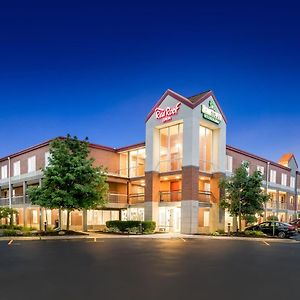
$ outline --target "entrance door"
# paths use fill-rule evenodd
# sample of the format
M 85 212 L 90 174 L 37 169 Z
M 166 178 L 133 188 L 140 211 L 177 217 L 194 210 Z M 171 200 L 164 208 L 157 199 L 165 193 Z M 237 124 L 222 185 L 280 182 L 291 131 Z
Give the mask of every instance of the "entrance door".
M 170 200 L 173 201 L 180 201 L 179 193 L 180 191 L 180 182 L 178 181 L 173 181 L 171 182 L 170 183 L 170 193 L 171 191 L 170 197 L 171 195 Z

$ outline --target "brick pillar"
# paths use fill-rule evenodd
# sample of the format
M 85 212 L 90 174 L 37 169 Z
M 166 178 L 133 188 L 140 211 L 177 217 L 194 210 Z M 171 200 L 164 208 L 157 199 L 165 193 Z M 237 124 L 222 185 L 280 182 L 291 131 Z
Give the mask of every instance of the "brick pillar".
M 145 220 L 148 221 L 155 221 L 158 226 L 158 215 L 160 196 L 159 192 L 160 186 L 160 179 L 159 174 L 158 172 L 148 171 L 149 172 L 145 172 Z
M 199 167 L 195 166 L 183 166 L 182 169 L 182 191 L 181 214 L 181 233 L 188 234 L 193 234 L 198 232 L 198 219 L 199 203 L 198 199 L 199 187 L 198 188 L 199 182 Z

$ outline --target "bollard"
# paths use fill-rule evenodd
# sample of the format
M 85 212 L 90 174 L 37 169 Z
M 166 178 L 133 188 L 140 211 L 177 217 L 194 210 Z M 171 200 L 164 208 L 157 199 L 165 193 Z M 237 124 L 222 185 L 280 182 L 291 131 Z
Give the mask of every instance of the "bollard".
M 45 220 L 44 225 L 44 231 L 47 231 L 47 222 Z
M 230 231 L 231 223 L 228 223 L 228 229 L 227 227 L 228 232 L 227 233 L 229 237 L 230 235 Z

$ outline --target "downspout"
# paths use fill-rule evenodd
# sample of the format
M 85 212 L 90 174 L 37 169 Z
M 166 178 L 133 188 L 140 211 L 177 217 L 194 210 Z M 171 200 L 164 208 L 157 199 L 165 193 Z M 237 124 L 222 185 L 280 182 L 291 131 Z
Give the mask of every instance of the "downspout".
M 266 192 L 268 195 L 269 184 L 270 168 L 270 163 L 268 160 L 267 165 L 266 184 Z M 267 205 L 265 202 L 265 222 L 267 218 L 267 216 L 266 218 L 267 212 Z
M 8 176 L 9 192 L 9 208 L 12 208 L 12 199 L 11 195 L 12 197 L 11 184 L 11 160 L 9 156 L 8 159 Z

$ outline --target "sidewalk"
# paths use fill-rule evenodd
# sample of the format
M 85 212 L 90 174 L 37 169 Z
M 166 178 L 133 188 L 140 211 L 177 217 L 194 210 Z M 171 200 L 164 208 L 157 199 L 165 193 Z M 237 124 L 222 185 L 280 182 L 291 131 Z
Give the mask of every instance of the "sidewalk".
M 22 236 L 18 237 L 0 237 L 0 241 L 8 241 L 15 240 L 32 241 L 63 240 L 92 240 L 94 241 L 104 239 L 153 239 L 170 240 L 174 239 L 189 240 L 220 240 L 243 241 L 269 242 L 282 243 L 300 243 L 300 240 L 290 239 L 285 239 L 263 238 L 242 237 L 224 236 L 196 235 L 191 235 L 176 233 L 161 233 L 157 234 L 137 235 L 128 235 L 106 234 L 90 232 L 88 235 L 59 236 L 23 237 Z

